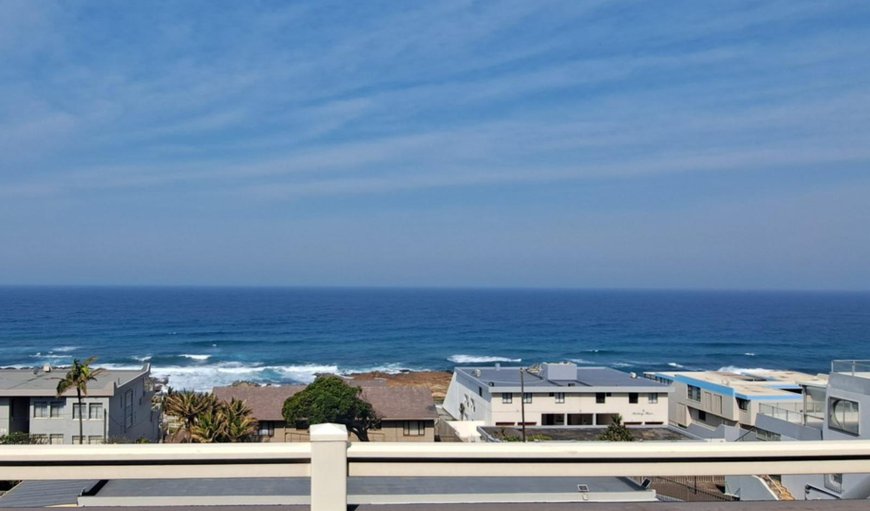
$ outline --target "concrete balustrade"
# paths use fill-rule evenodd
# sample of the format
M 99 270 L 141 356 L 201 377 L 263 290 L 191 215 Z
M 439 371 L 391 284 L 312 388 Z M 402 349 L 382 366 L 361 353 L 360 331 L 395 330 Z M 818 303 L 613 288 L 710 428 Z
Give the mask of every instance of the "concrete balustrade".
M 464 443 L 350 443 L 344 426 L 332 424 L 312 425 L 310 443 L 283 443 L 119 445 L 0 446 L 0 480 L 222 478 L 311 477 L 311 510 L 316 511 L 344 511 L 347 507 L 347 477 L 399 476 L 436 477 L 487 476 L 508 477 L 539 476 L 641 476 L 870 473 L 870 440 L 833 441 L 709 443 L 699 442 L 470 444 Z

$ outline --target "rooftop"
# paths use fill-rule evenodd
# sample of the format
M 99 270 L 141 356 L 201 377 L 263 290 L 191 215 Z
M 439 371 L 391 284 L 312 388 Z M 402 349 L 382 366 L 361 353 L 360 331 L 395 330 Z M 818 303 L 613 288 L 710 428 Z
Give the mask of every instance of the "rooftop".
M 812 375 L 795 371 L 781 370 L 751 369 L 738 372 L 724 371 L 692 371 L 662 372 L 648 373 L 653 375 L 689 384 L 696 384 L 714 391 L 750 400 L 754 399 L 785 400 L 800 399 L 800 391 L 802 386 L 825 386 L 827 382 L 827 375 Z
M 372 405 L 376 413 L 381 419 L 392 420 L 420 420 L 435 419 L 437 414 L 431 393 L 427 388 L 415 386 L 388 386 L 380 382 L 349 382 L 362 388 L 361 397 Z M 255 419 L 263 421 L 283 421 L 282 407 L 286 399 L 303 390 L 305 385 L 262 386 L 244 384 L 230 387 L 214 387 L 213 392 L 218 399 L 227 401 L 234 398 L 244 401 L 252 410 L 252 414 Z
M 67 367 L 49 367 L 48 371 L 43 368 L 0 368 L 0 397 L 55 397 L 58 382 L 63 379 L 68 369 Z M 139 370 L 123 370 L 99 368 L 95 368 L 96 379 L 88 383 L 88 397 L 109 397 L 114 395 L 116 389 L 150 372 L 150 366 L 146 364 Z M 64 395 L 75 396 L 75 390 L 71 389 Z
M 594 388 L 605 387 L 609 388 L 618 387 L 657 388 L 666 393 L 669 386 L 643 378 L 638 378 L 634 375 L 625 373 L 608 367 L 579 367 L 574 364 L 548 364 L 525 369 L 522 383 L 526 388 L 547 387 L 573 387 Z M 458 367 L 454 370 L 466 375 L 489 387 L 521 387 L 520 367 L 496 367 Z

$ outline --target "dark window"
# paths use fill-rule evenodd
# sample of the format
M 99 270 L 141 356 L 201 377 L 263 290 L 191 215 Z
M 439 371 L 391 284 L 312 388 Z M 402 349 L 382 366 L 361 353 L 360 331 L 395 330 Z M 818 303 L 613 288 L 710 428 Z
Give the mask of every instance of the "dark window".
M 701 390 L 698 386 L 688 385 L 687 388 L 687 397 L 691 400 L 701 402 Z
M 523 401 L 525 404 L 529 404 L 532 403 L 532 393 L 524 393 L 523 396 Z
M 403 434 L 406 436 L 424 436 L 426 429 L 426 425 L 424 421 L 405 421 L 403 425 Z
M 565 393 L 557 392 L 559 393 L 555 393 L 555 401 L 557 404 L 561 404 L 565 403 Z
M 510 393 L 503 393 L 501 396 L 503 405 L 504 404 L 511 404 L 512 402 L 512 394 Z
M 744 411 L 748 411 L 749 409 L 749 401 L 746 399 L 740 398 L 736 398 L 737 404 L 739 409 Z
M 628 397 L 629 399 L 629 403 L 632 404 L 637 404 L 638 402 L 638 393 L 629 393 Z
M 707 417 L 706 412 L 704 411 L 699 410 L 698 413 L 698 417 L 700 421 L 706 421 Z
M 606 401 L 605 393 L 596 393 L 596 403 L 601 404 L 605 403 Z

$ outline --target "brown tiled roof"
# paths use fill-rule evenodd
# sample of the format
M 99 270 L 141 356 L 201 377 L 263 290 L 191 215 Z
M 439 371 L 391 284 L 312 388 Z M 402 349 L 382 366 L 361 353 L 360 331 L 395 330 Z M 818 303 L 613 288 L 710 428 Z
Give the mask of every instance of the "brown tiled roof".
M 426 387 L 365 385 L 359 385 L 363 390 L 361 397 L 371 403 L 377 415 L 383 420 L 418 420 L 435 419 L 437 415 L 430 391 Z M 263 421 L 283 421 L 282 411 L 284 400 L 306 388 L 300 385 L 266 386 L 240 385 L 229 387 L 214 387 L 213 392 L 218 399 L 228 401 L 233 398 L 244 401 L 252 410 L 252 414 L 255 419 Z
M 424 420 L 437 418 L 437 414 L 431 393 L 428 388 L 420 386 L 377 386 L 362 385 L 363 392 L 360 397 L 371 403 L 377 415 L 383 420 Z
M 233 398 L 244 401 L 252 410 L 252 416 L 259 421 L 283 421 L 282 409 L 286 399 L 303 390 L 305 386 L 299 385 L 265 386 L 243 385 L 225 387 L 214 387 L 213 394 L 220 400 L 229 401 Z

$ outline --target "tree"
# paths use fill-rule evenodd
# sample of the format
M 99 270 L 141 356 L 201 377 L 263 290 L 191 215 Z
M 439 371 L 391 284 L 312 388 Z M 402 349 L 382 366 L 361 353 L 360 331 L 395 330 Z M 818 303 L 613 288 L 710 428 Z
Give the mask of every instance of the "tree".
M 180 433 L 188 442 L 192 441 L 193 430 L 202 414 L 215 408 L 217 403 L 213 395 L 184 390 L 176 391 L 170 389 L 163 401 L 164 413 L 176 418 L 176 422 L 170 427 L 170 433 L 174 436 Z
M 603 433 L 599 435 L 598 440 L 605 441 L 629 442 L 634 441 L 634 438 L 630 431 L 626 426 L 622 424 L 622 418 L 620 415 L 616 415 L 613 421 Z
M 100 369 L 94 370 L 90 366 L 96 359 L 96 357 L 91 357 L 83 361 L 75 359 L 72 366 L 61 381 L 57 384 L 57 396 L 59 397 L 71 388 L 75 388 L 76 392 L 79 414 L 79 443 L 84 444 L 83 425 L 84 416 L 83 409 L 83 396 L 87 395 L 88 382 L 96 380 L 96 376 L 102 371 Z
M 309 424 L 328 423 L 336 423 L 344 425 L 362 441 L 368 441 L 368 430 L 379 425 L 379 419 L 375 413 L 371 404 L 359 397 L 362 390 L 358 387 L 350 386 L 341 378 L 337 376 L 320 376 L 302 391 L 287 399 L 284 404 L 283 415 L 288 424 L 293 424 L 301 420 L 307 420 Z
M 13 432 L 6 435 L 0 436 L 0 445 L 22 445 L 37 444 L 41 443 L 39 438 L 23 432 Z
M 243 442 L 251 440 L 257 432 L 258 423 L 251 415 L 252 411 L 243 401 L 233 398 L 229 403 L 223 402 L 221 405 L 222 418 L 225 424 L 224 431 L 224 435 L 227 442 Z

